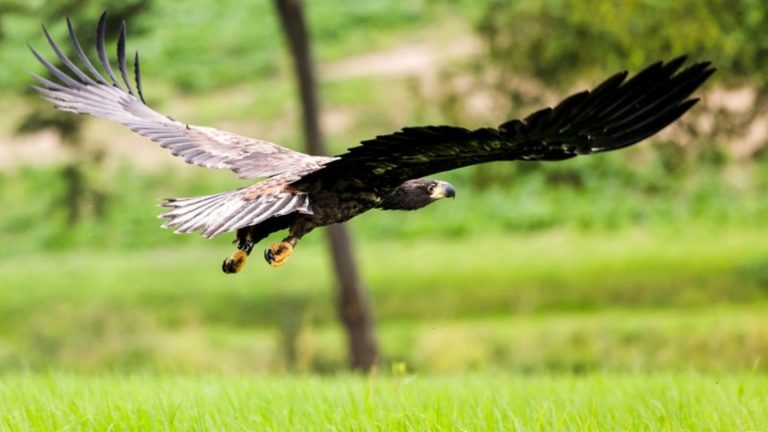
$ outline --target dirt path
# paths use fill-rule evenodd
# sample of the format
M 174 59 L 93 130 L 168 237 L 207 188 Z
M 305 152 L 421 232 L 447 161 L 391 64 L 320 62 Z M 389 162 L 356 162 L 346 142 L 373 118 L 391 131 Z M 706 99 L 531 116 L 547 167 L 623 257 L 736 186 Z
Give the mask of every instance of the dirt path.
M 355 56 L 321 66 L 321 72 L 324 79 L 333 81 L 354 78 L 378 76 L 418 76 L 422 77 L 434 75 L 445 65 L 472 56 L 481 50 L 480 41 L 470 35 L 463 35 L 450 40 L 422 42 L 400 46 L 392 49 Z

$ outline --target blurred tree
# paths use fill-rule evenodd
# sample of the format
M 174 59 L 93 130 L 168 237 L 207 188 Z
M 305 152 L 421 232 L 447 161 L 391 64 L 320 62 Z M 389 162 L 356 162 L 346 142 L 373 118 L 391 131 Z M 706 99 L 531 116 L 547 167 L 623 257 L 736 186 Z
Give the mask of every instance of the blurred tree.
M 339 316 L 344 324 L 348 340 L 350 360 L 353 368 L 368 371 L 374 366 L 378 358 L 378 348 L 374 330 L 374 324 L 367 294 L 358 273 L 348 232 L 345 226 L 336 224 L 326 227 L 339 289 L 338 306 Z M 304 135 L 310 153 L 317 155 L 327 154 L 321 132 L 318 113 L 318 103 L 309 37 L 303 13 L 301 0 L 274 0 L 292 54 L 301 95 Z
M 768 4 L 759 0 L 683 0 L 672 2 L 649 0 L 629 0 L 618 2 L 607 0 L 553 0 L 545 1 L 523 0 L 512 2 L 496 0 L 490 3 L 477 26 L 479 32 L 488 43 L 490 53 L 495 63 L 514 68 L 518 73 L 536 77 L 547 83 L 556 83 L 593 73 L 603 74 L 606 67 L 617 68 L 638 68 L 658 59 L 687 53 L 697 58 L 706 58 L 729 71 L 728 79 L 757 78 L 763 86 L 768 80 L 767 76 L 755 76 L 754 72 L 768 69 L 768 40 L 763 36 L 768 22 Z
M 102 151 L 84 145 L 81 134 L 84 118 L 54 110 L 34 92 L 28 90 L 25 94 L 34 100 L 33 110 L 25 116 L 17 130 L 20 133 L 32 133 L 46 129 L 56 131 L 63 145 L 67 147 L 72 156 L 70 161 L 62 167 L 59 176 L 64 187 L 64 192 L 55 206 L 65 211 L 68 225 L 73 226 L 83 217 L 85 208 L 91 209 L 90 214 L 98 219 L 104 216 L 109 196 L 103 185 L 98 179 L 103 155 Z M 58 21 L 55 28 L 62 29 L 61 17 L 69 16 L 76 22 L 90 22 L 95 14 L 95 7 L 105 8 L 110 12 L 107 23 L 107 28 L 118 28 L 123 20 L 128 20 L 147 10 L 152 0 L 111 1 L 106 3 L 89 0 L 67 0 L 43 5 L 20 7 L 13 7 L 14 3 L 10 2 L 0 10 L 18 14 L 35 14 L 44 22 L 54 20 Z M 84 49 L 88 52 L 88 43 L 96 42 L 84 39 Z M 68 44 L 62 44 L 62 49 L 72 49 Z M 65 68 L 59 61 L 56 67 Z M 53 79 L 48 73 L 47 79 Z

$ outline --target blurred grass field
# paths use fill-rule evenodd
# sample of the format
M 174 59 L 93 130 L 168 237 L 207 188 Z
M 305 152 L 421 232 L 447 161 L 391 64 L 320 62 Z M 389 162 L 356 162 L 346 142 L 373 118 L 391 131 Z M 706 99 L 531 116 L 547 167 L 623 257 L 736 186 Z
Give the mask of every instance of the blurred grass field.
M 385 355 L 383 365 L 401 361 L 421 372 L 451 372 L 491 368 L 513 371 L 680 370 L 724 371 L 731 368 L 765 370 L 763 358 L 768 347 L 768 291 L 766 287 L 768 252 L 764 230 L 758 228 L 721 231 L 713 239 L 706 228 L 691 226 L 686 232 L 630 230 L 602 234 L 564 231 L 529 235 L 473 236 L 454 240 L 357 238 L 362 270 L 373 296 Z M 334 316 L 334 288 L 320 236 L 301 245 L 287 267 L 272 270 L 256 256 L 241 275 L 222 277 L 218 262 L 231 250 L 227 240 L 133 252 L 106 250 L 7 256 L 0 266 L 0 314 L 0 328 L 3 332 L 0 366 L 13 369 L 61 367 L 78 371 L 129 370 L 245 371 L 336 370 L 344 369 L 344 342 Z

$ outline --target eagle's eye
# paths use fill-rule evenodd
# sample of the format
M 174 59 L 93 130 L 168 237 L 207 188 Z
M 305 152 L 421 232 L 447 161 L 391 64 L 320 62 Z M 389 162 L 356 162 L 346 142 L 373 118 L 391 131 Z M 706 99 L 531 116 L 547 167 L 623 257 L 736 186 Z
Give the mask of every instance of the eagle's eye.
M 437 185 L 433 183 L 428 186 L 427 190 L 430 194 L 433 193 L 436 186 Z

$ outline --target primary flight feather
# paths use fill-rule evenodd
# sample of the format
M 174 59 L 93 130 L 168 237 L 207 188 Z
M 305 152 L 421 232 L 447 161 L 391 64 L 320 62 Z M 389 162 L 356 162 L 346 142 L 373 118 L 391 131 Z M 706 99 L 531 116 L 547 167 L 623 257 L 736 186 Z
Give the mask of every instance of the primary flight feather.
M 365 141 L 336 157 L 311 156 L 268 142 L 206 127 L 190 125 L 154 111 L 144 101 L 138 52 L 134 58 L 135 92 L 131 83 L 125 56 L 126 24 L 121 25 L 117 46 L 117 64 L 121 81 L 116 77 L 105 50 L 106 13 L 99 20 L 96 33 L 96 47 L 101 73 L 83 50 L 71 22 L 67 19 L 70 44 L 83 67 L 78 67 L 55 43 L 45 28 L 44 33 L 62 67 L 57 67 L 31 48 L 33 54 L 58 82 L 38 76 L 34 88 L 61 110 L 97 116 L 117 122 L 161 145 L 188 163 L 204 167 L 233 170 L 241 179 L 267 178 L 241 189 L 206 196 L 165 200 L 164 226 L 181 233 L 200 231 L 207 238 L 236 230 L 237 250 L 221 266 L 225 273 L 238 273 L 255 244 L 273 232 L 288 229 L 288 237 L 265 250 L 265 259 L 273 266 L 283 265 L 299 239 L 317 227 L 342 222 L 372 209 L 415 210 L 443 198 L 456 196 L 452 184 L 423 177 L 474 164 L 495 161 L 560 161 L 580 155 L 620 149 L 648 138 L 679 118 L 698 101 L 689 96 L 716 70 L 706 61 L 683 68 L 685 57 L 652 64 L 629 79 L 626 71 L 612 76 L 594 89 L 572 95 L 553 108 L 540 109 L 524 119 L 507 121 L 496 128 L 467 129 L 451 126 L 413 127 Z

